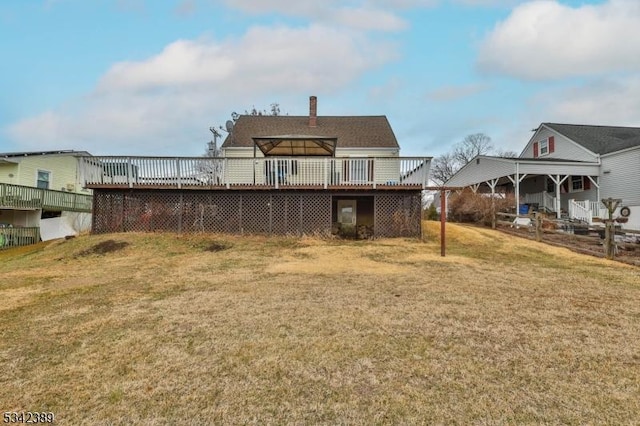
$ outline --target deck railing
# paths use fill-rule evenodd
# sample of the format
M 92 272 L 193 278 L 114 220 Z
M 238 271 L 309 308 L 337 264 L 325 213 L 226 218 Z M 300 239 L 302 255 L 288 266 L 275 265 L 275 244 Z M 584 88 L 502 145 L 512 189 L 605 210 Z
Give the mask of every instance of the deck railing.
M 37 227 L 0 227 L 0 250 L 7 248 L 33 244 L 39 242 L 40 238 L 40 229 Z
M 343 158 L 327 157 L 276 157 L 244 158 L 170 157 L 94 157 L 80 158 L 80 169 L 85 185 L 89 187 L 186 188 L 233 188 L 237 189 L 254 187 L 275 188 L 315 188 L 342 187 L 383 187 L 402 186 L 424 189 L 427 185 L 431 157 L 347 157 Z
M 92 208 L 92 196 L 83 194 L 43 189 L 32 187 L 10 184 L 0 183 L 0 207 L 6 208 L 25 209 L 43 209 L 59 211 L 91 212 Z

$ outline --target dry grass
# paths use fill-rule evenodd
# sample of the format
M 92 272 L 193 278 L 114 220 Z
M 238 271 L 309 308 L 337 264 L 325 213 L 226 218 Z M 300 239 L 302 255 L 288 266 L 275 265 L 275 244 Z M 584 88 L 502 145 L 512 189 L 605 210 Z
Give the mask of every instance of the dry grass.
M 485 230 L 448 225 L 448 257 L 440 258 L 436 223 L 426 224 L 426 242 L 396 239 L 364 242 L 252 237 L 125 234 L 85 237 L 1 253 L 0 316 L 0 409 L 54 411 L 60 424 L 94 423 L 197 424 L 207 423 L 256 424 L 373 424 L 455 423 L 462 424 L 634 424 L 640 417 L 640 269 Z

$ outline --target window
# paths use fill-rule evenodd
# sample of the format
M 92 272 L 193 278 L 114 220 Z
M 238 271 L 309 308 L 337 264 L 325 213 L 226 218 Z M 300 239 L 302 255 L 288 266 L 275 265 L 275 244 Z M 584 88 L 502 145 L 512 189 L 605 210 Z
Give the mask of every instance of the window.
M 555 150 L 555 139 L 554 135 L 544 139 L 533 143 L 533 157 L 535 158 L 541 156 L 545 156 L 554 152 Z
M 540 156 L 547 155 L 549 152 L 548 140 L 546 139 L 539 142 Z
M 583 191 L 584 189 L 582 176 L 571 176 L 571 192 Z
M 49 189 L 50 185 L 50 180 L 51 172 L 47 171 L 38 170 L 37 173 L 37 188 L 45 189 Z

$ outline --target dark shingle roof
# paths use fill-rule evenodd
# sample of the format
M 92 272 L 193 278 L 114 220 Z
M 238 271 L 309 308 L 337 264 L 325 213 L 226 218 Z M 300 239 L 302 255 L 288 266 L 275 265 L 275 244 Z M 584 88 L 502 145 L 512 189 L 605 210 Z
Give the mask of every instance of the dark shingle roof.
M 542 123 L 546 126 L 565 136 L 589 150 L 597 154 L 606 154 L 638 146 L 640 146 L 640 128 L 636 127 L 626 127 L 604 126 L 564 124 L 552 123 Z
M 337 138 L 337 148 L 399 148 L 398 143 L 389 123 L 385 116 L 317 116 L 317 127 L 309 127 L 309 116 L 260 116 L 242 115 L 238 119 L 231 134 L 224 141 L 222 148 L 235 147 L 253 147 L 254 143 L 252 137 L 283 135 L 301 135 Z

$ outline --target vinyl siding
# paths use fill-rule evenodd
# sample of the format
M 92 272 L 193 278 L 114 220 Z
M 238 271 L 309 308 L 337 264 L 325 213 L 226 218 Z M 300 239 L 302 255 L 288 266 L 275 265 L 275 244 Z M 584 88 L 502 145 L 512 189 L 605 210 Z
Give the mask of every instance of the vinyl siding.
M 48 171 L 51 172 L 49 185 L 48 189 L 60 191 L 61 190 L 67 191 L 67 185 L 73 185 L 73 192 L 87 194 L 89 191 L 83 191 L 77 175 L 78 163 L 76 157 L 69 155 L 45 155 L 41 156 L 29 156 L 20 159 L 16 181 L 12 183 L 20 185 L 37 187 L 37 174 L 38 170 Z
M 554 136 L 555 146 L 554 152 L 547 155 L 537 157 L 542 159 L 547 158 L 553 158 L 566 159 L 576 161 L 586 161 L 593 162 L 597 161 L 597 155 L 595 155 L 576 143 L 572 142 L 567 138 L 560 134 L 551 130 L 546 127 L 542 127 L 532 138 L 521 154 L 520 158 L 534 158 L 534 151 L 533 149 L 534 143 L 546 139 L 551 136 Z
M 601 198 L 618 198 L 623 200 L 623 204 L 630 206 L 640 206 L 640 147 L 632 150 L 613 154 L 602 157 Z M 609 171 L 609 173 L 603 172 Z
M 469 163 L 465 166 L 454 176 L 446 183 L 448 186 L 463 187 L 486 181 L 504 176 L 515 174 L 515 163 L 494 158 L 479 158 Z
M 19 169 L 18 164 L 8 164 L 4 163 L 0 165 L 0 183 L 13 184 L 18 184 L 18 171 Z M 10 177 L 11 174 L 14 177 Z

